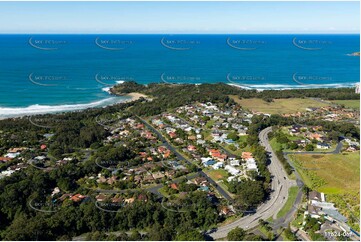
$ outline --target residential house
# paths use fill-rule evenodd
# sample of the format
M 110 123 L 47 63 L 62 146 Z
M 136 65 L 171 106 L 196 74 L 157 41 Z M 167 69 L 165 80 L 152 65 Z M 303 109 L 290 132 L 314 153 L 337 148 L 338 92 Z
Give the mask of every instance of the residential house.
M 207 183 L 208 182 L 206 178 L 202 177 L 198 177 L 194 179 L 194 183 L 199 186 Z
M 230 165 L 233 166 L 239 166 L 240 165 L 240 161 L 237 159 L 230 159 Z
M 170 186 L 170 188 L 175 190 L 179 190 L 179 187 L 177 183 L 172 183 Z
M 258 172 L 258 168 L 256 162 L 254 158 L 250 158 L 246 159 L 246 164 L 247 170 L 251 171 L 255 171 Z
M 130 198 L 124 199 L 124 202 L 128 204 L 130 204 L 134 202 L 135 200 L 135 198 L 134 197 Z
M 324 142 L 318 142 L 316 147 L 319 149 L 329 149 L 330 147 L 330 145 Z
M 239 174 L 240 172 L 241 171 L 232 166 L 228 165 L 226 165 L 225 168 L 226 172 L 227 170 L 231 175 L 235 176 Z
M 217 161 L 212 160 L 214 159 L 208 158 L 204 158 L 202 157 L 201 159 L 203 166 L 207 167 L 210 166 L 214 165 L 216 162 Z
M 69 199 L 72 200 L 74 202 L 79 202 L 83 201 L 86 197 L 86 196 L 80 194 L 76 194 L 74 195 Z
M 217 170 L 218 169 L 222 168 L 224 165 L 224 163 L 222 162 L 219 162 L 215 163 L 213 166 L 212 164 L 213 169 Z

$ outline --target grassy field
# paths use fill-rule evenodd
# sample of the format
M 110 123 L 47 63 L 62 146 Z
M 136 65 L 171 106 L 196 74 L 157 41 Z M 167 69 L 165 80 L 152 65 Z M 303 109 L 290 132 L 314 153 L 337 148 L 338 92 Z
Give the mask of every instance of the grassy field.
M 296 200 L 296 199 L 298 192 L 298 187 L 296 186 L 289 188 L 288 198 L 283 208 L 278 212 L 277 217 L 278 218 L 280 218 L 284 216 L 289 212 L 293 205 Z
M 292 226 L 299 228 L 303 227 L 302 226 L 303 219 L 304 215 L 303 213 L 297 213 L 296 216 L 296 218 L 291 222 Z
M 270 144 L 272 148 L 274 152 L 275 150 L 275 152 L 282 149 L 282 144 L 278 143 L 276 139 L 277 138 L 272 138 L 269 143 L 270 143 Z
M 325 193 L 327 201 L 335 203 L 335 206 L 339 209 L 340 213 L 347 217 L 349 221 L 349 225 L 358 231 L 360 230 L 358 221 L 360 214 L 360 182 L 360 152 L 355 152 L 353 153 L 332 154 L 324 155 L 299 155 L 299 154 L 290 156 L 294 163 L 305 184 L 312 189 Z
M 308 107 L 320 107 L 325 106 L 325 104 L 309 99 L 294 98 L 286 99 L 274 99 L 274 101 L 269 103 L 264 101 L 261 99 L 254 98 L 248 99 L 240 99 L 234 95 L 229 96 L 232 98 L 239 104 L 244 108 L 246 108 L 252 111 L 265 112 L 263 113 L 275 114 L 294 113 L 300 111 L 304 111 Z
M 212 179 L 216 181 L 221 180 L 224 178 L 228 178 L 228 174 L 227 171 L 220 169 L 216 170 L 211 170 L 206 172 Z
M 360 187 L 359 181 L 360 179 L 360 152 L 355 152 L 353 153 L 319 155 L 292 155 L 290 156 L 303 180 L 308 187 L 315 189 L 326 194 L 336 194 L 359 191 Z
M 355 109 L 360 110 L 360 100 L 334 100 L 331 102 L 338 104 L 345 105 L 346 108 L 351 108 Z

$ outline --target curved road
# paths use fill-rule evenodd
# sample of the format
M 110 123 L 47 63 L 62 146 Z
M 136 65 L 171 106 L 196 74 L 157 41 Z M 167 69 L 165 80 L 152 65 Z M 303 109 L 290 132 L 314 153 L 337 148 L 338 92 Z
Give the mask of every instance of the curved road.
M 288 191 L 291 186 L 296 186 L 296 182 L 292 180 L 288 179 L 287 175 L 281 163 L 273 151 L 269 143 L 268 134 L 273 130 L 270 126 L 259 133 L 260 144 L 265 147 L 266 150 L 269 154 L 270 161 L 269 170 L 272 176 L 273 176 L 271 186 L 273 190 L 270 196 L 270 199 L 258 207 L 256 213 L 243 217 L 236 221 L 224 226 L 218 228 L 218 230 L 208 235 L 214 239 L 218 239 L 223 238 L 227 236 L 228 232 L 237 227 L 240 227 L 247 230 L 258 226 L 258 220 L 261 219 L 267 220 L 270 216 L 276 218 L 276 216 L 279 211 L 285 204 L 287 200 L 288 196 Z

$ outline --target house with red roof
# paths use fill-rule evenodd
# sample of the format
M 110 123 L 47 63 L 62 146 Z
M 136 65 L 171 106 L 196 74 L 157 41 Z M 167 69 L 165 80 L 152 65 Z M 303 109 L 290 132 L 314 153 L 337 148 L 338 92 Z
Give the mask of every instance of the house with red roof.
M 171 188 L 175 190 L 179 190 L 178 184 L 177 183 L 173 183 L 170 185 L 170 189 Z
M 87 197 L 85 196 L 80 194 L 76 194 L 72 196 L 71 195 L 70 200 L 72 200 L 74 202 L 79 202 L 83 200 L 83 199 Z

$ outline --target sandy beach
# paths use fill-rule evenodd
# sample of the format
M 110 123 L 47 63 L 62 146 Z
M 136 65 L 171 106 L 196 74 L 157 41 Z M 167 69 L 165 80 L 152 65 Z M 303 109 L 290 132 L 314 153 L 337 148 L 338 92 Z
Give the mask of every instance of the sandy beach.
M 130 102 L 135 101 L 142 97 L 144 98 L 148 98 L 148 96 L 144 94 L 133 92 L 135 93 L 130 93 L 126 95 L 124 95 L 130 97 L 130 99 L 125 101 L 126 102 Z

